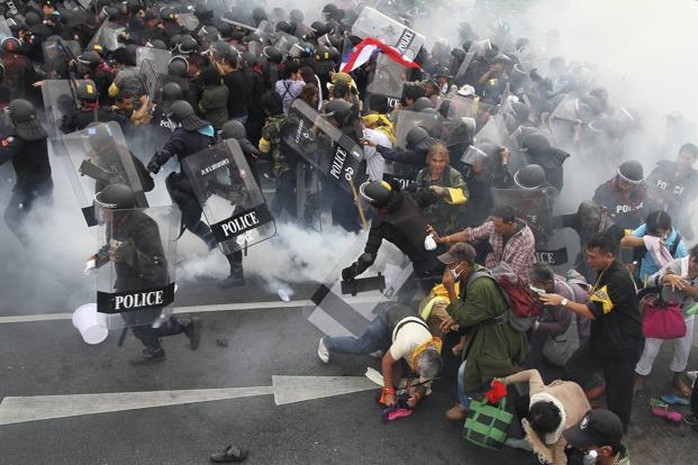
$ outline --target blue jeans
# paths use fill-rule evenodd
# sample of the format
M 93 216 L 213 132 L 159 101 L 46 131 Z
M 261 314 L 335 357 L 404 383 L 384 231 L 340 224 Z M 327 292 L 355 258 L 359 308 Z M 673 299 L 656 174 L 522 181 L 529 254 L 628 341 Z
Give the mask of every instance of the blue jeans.
M 470 404 L 471 398 L 465 394 L 464 381 L 464 373 L 467 361 L 468 360 L 463 360 L 459 367 L 457 377 L 457 398 L 459 403 L 463 406 L 467 408 Z
M 325 345 L 330 352 L 355 355 L 368 354 L 380 350 L 386 351 L 391 346 L 391 335 L 388 334 L 389 330 L 386 312 L 384 311 L 377 315 L 375 319 L 368 326 L 363 335 L 358 338 L 354 337 L 334 337 L 326 336 L 323 338 Z

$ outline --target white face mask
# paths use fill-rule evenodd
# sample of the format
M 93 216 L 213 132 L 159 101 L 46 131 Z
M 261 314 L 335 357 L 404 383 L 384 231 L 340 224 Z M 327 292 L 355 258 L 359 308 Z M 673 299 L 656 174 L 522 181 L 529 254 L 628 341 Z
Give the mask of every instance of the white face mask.
M 462 265 L 460 264 L 453 268 L 449 268 L 449 271 L 454 280 L 455 281 L 459 280 L 461 273 L 460 271 L 455 271 Z

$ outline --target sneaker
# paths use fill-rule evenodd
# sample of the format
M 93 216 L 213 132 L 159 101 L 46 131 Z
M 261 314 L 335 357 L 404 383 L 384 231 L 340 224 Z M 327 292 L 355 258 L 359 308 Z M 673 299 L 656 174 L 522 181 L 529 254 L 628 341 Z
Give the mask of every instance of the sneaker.
M 225 289 L 237 287 L 241 287 L 245 285 L 245 280 L 243 272 L 232 272 L 229 276 L 222 280 L 218 282 L 218 288 Z
M 190 350 L 194 351 L 197 350 L 200 344 L 201 336 L 201 332 L 202 322 L 200 318 L 196 317 L 192 317 L 188 325 L 186 326 L 184 331 L 186 336 L 190 342 Z
M 129 361 L 130 364 L 135 366 L 140 365 L 163 361 L 165 358 L 165 351 L 161 348 L 157 349 L 145 348 L 140 356 L 136 356 Z
M 468 410 L 463 406 L 459 403 L 458 403 L 448 410 L 445 413 L 446 418 L 450 420 L 456 421 L 464 419 L 466 414 Z
M 324 339 L 324 337 L 319 340 L 318 348 L 317 352 L 318 356 L 323 363 L 329 363 L 330 359 L 330 354 L 328 349 L 325 344 Z
M 688 414 L 683 417 L 684 424 L 685 423 L 690 426 L 694 427 L 698 426 L 698 416 L 692 414 Z

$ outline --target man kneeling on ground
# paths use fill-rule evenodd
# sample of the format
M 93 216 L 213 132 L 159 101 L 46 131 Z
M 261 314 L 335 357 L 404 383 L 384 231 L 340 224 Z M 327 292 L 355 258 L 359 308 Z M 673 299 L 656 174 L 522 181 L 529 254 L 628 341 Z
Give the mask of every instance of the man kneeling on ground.
M 378 351 L 384 351 L 381 365 L 384 385 L 381 400 L 387 406 L 395 405 L 397 401 L 395 392 L 403 375 L 410 374 L 409 379 L 418 378 L 418 383 L 409 385 L 406 390 L 409 395 L 407 406 L 413 409 L 426 394 L 431 381 L 439 375 L 443 367 L 443 362 L 440 355 L 441 347 L 441 339 L 433 337 L 425 322 L 417 316 L 416 310 L 397 303 L 382 311 L 369 325 L 361 337 L 335 337 L 325 336 L 319 340 L 318 356 L 325 363 L 329 362 L 331 353 L 350 354 L 357 355 L 368 354 Z

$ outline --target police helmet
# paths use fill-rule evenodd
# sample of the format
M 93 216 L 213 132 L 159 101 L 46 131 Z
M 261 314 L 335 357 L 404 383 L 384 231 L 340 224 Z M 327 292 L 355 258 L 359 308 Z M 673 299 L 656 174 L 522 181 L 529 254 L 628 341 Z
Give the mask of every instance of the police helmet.
M 418 126 L 409 130 L 406 137 L 406 145 L 412 148 L 416 147 L 420 142 L 429 137 L 428 131 L 422 127 Z
M 636 185 L 642 183 L 644 176 L 644 172 L 642 164 L 638 161 L 634 160 L 629 160 L 624 162 L 618 167 L 617 172 L 617 176 L 623 180 L 631 184 Z
M 119 209 L 125 209 L 134 208 L 136 205 L 136 200 L 133 190 L 128 185 L 120 183 L 115 183 L 106 187 L 96 194 L 94 198 L 95 205 L 104 209 L 110 209 L 114 210 Z
M 168 74 L 171 75 L 181 77 L 186 77 L 186 74 L 189 67 L 188 61 L 184 57 L 180 56 L 174 56 L 170 61 L 168 65 Z
M 530 164 L 520 169 L 515 173 L 514 178 L 515 184 L 520 188 L 529 190 L 541 187 L 545 184 L 546 179 L 544 171 L 540 165 L 534 164 Z
M 222 139 L 235 139 L 237 140 L 246 138 L 246 130 L 244 125 L 240 122 L 236 120 L 231 120 L 223 124 L 219 132 Z
M 79 63 L 89 67 L 90 68 L 95 68 L 101 63 L 102 59 L 100 55 L 95 51 L 88 51 L 76 57 Z
M 6 110 L 13 124 L 18 124 L 36 120 L 36 110 L 33 104 L 27 100 L 23 99 L 14 99 L 9 104 Z
M 96 86 L 93 81 L 89 80 L 84 80 L 82 81 L 78 81 L 76 88 L 76 96 L 79 100 L 84 101 L 96 101 L 99 97 Z
M 172 82 L 164 84 L 161 90 L 161 97 L 163 101 L 172 101 L 181 100 L 183 92 L 181 87 L 178 83 Z
M 336 98 L 328 102 L 324 107 L 324 114 L 325 118 L 333 118 L 337 123 L 338 127 L 343 127 L 351 121 L 353 113 L 351 104 L 343 99 Z
M 425 97 L 420 97 L 416 100 L 414 105 L 413 107 L 413 111 L 420 112 L 428 108 L 434 108 L 434 106 L 432 102 L 429 98 L 424 96 Z
M 387 206 L 393 195 L 393 190 L 391 185 L 385 181 L 371 181 L 361 184 L 359 189 L 360 195 L 372 206 L 378 208 L 383 208 Z
M 175 122 L 180 123 L 187 118 L 191 116 L 196 115 L 194 109 L 190 103 L 184 100 L 176 100 L 170 107 L 168 112 L 167 117 Z
M 283 61 L 283 55 L 281 51 L 277 48 L 272 46 L 268 46 L 263 49 L 263 54 L 267 60 L 267 61 L 272 63 L 279 64 Z

